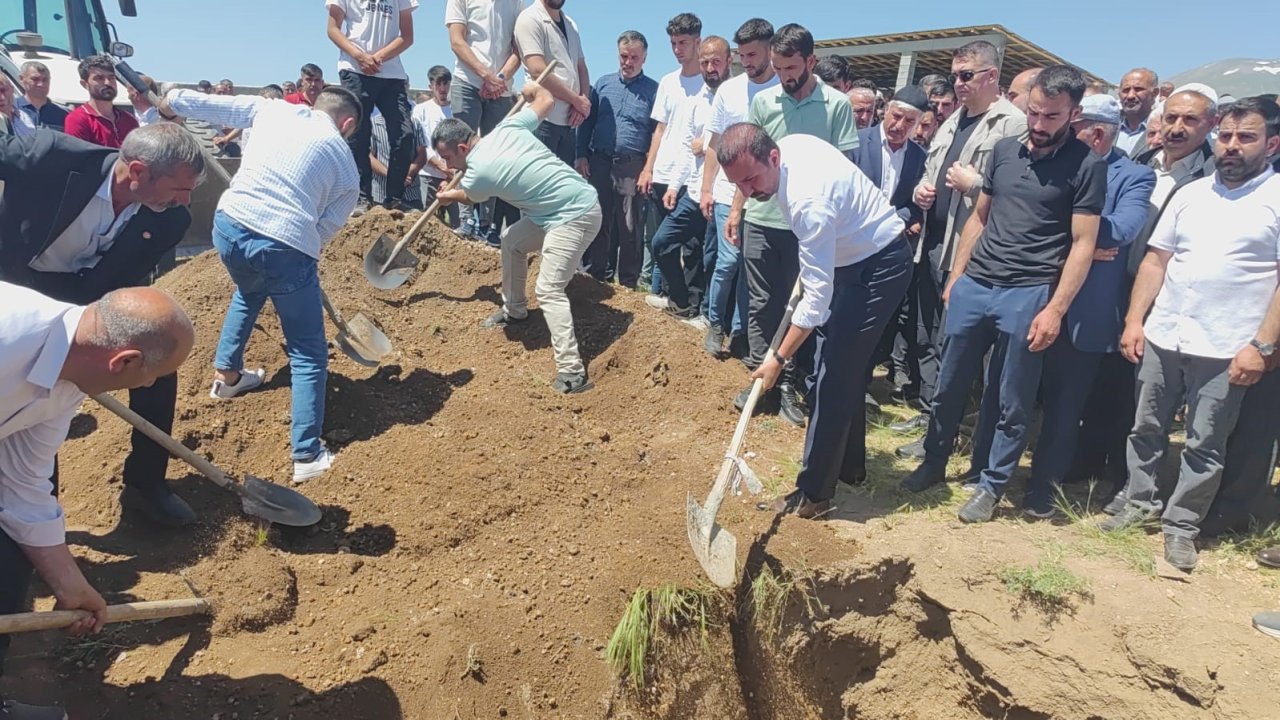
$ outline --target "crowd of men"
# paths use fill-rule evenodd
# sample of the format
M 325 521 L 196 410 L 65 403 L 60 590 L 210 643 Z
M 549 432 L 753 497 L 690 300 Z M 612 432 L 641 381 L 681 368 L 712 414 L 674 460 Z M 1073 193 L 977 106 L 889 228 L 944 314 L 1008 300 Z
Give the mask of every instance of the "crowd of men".
M 804 27 L 752 18 L 724 36 L 708 34 L 696 14 L 680 13 L 665 26 L 677 67 L 657 80 L 645 75 L 649 40 L 635 29 L 617 36 L 618 71 L 590 80 L 578 26 L 555 0 L 447 0 L 444 17 L 456 63 L 429 67 L 426 91 L 412 104 L 401 54 L 413 43 L 416 0 L 327 0 L 328 36 L 339 52 L 337 85 L 309 62 L 294 80 L 242 97 L 229 79 L 184 90 L 148 84 L 119 105 L 115 64 L 109 56 L 86 57 L 78 70 L 89 101 L 72 110 L 49 101 L 49 68 L 32 61 L 21 66 L 21 92 L 0 78 L 0 300 L 0 362 L 1 614 L 19 610 L 33 569 L 49 583 L 60 606 L 94 614 L 74 631 L 100 628 L 104 602 L 79 571 L 64 544 L 55 455 L 85 395 L 129 388 L 131 408 L 166 432 L 172 429 L 179 366 L 193 345 L 189 321 L 171 297 L 142 287 L 192 222 L 185 206 L 207 171 L 204 151 L 179 123 L 189 117 L 219 128 L 213 144 L 242 161 L 213 218 L 213 244 L 235 286 L 215 355 L 210 397 L 231 402 L 262 385 L 266 370 L 242 366 L 253 324 L 268 299 L 279 314 L 291 366 L 293 480 L 301 483 L 325 473 L 337 459 L 321 438 L 328 364 L 318 267 L 321 249 L 349 219 L 377 204 L 393 209 L 437 202 L 451 227 L 502 250 L 502 306 L 480 324 L 497 329 L 528 320 L 528 255 L 542 255 L 535 291 L 551 336 L 558 392 L 592 390 L 564 290 L 576 271 L 646 291 L 645 303 L 701 331 L 701 348 L 718 359 L 737 358 L 767 389 L 758 407 L 807 430 L 796 488 L 763 508 L 814 520 L 830 514 L 838 485 L 866 481 L 865 438 L 874 368 L 886 365 L 894 399 L 918 412 L 892 429 L 921 436 L 896 451 L 920 464 L 901 484 L 910 493 L 940 485 L 965 418 L 977 407 L 960 521 L 992 520 L 1043 414 L 1022 509 L 1030 519 L 1054 518 L 1062 483 L 1100 478 L 1114 487 L 1103 531 L 1159 522 L 1168 563 L 1190 573 L 1197 563 L 1196 538 L 1266 522 L 1280 419 L 1280 180 L 1280 110 L 1273 95 L 1231 100 L 1200 84 L 1173 88 L 1145 68 L 1126 73 L 1115 97 L 1069 65 L 1027 69 L 1002 86 L 1000 53 L 977 40 L 954 50 L 949 74 L 891 90 L 859 77 L 856 61 L 816 55 L 813 35 Z M 198 515 L 166 483 L 167 453 L 135 432 L 120 499 L 126 510 L 162 527 L 190 526 Z M 1172 493 L 1161 493 L 1157 475 L 1179 415 L 1187 435 Z M 4 702 L 4 718 L 64 718 L 59 710 Z M 1262 613 L 1254 625 L 1280 638 L 1280 614 Z M 525 108 L 516 113 L 515 73 L 539 78 L 519 90 Z M 1259 562 L 1280 567 L 1280 547 L 1260 552 Z

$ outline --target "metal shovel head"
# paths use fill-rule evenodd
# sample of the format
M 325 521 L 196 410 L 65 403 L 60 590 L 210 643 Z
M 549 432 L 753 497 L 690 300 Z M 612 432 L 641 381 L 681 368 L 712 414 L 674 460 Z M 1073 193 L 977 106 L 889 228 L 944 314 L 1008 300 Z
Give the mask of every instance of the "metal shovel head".
M 736 538 L 728 531 L 717 524 L 713 515 L 706 512 L 698 503 L 691 493 L 687 497 L 687 527 L 688 535 L 693 552 L 709 578 L 716 586 L 724 588 L 733 587 L 737 582 L 736 561 Z
M 419 258 L 406 248 L 401 249 L 394 257 L 384 273 L 383 269 L 399 241 L 383 233 L 366 254 L 364 262 L 364 273 L 369 283 L 378 289 L 387 290 L 394 289 L 402 285 L 408 280 L 419 263 Z
M 391 342 L 384 332 L 370 319 L 361 312 L 346 320 L 347 329 L 350 330 L 350 335 L 340 330 L 336 339 L 339 346 L 349 357 L 358 363 L 372 367 L 378 366 L 383 358 L 393 350 Z
M 276 524 L 299 527 L 306 527 L 317 524 L 322 518 L 321 510 L 310 500 L 293 489 L 265 481 L 252 475 L 245 475 L 240 488 L 243 509 L 248 514 L 260 517 Z

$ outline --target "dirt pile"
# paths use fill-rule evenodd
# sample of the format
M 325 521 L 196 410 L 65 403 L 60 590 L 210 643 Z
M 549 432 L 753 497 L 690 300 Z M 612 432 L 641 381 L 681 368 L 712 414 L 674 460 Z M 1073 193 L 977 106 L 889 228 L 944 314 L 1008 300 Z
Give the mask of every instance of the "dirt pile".
M 1137 661 L 1123 678 L 1121 713 L 1082 711 L 1063 699 L 1081 687 L 1107 701 L 1106 680 L 1083 684 L 1097 628 L 1073 628 L 1074 647 L 1058 647 L 1042 673 L 1035 639 L 1008 640 L 989 595 L 967 599 L 956 595 L 972 566 L 957 543 L 947 573 L 918 559 L 937 553 L 939 527 L 915 529 L 906 539 L 839 538 L 821 524 L 774 520 L 739 497 L 726 501 L 719 519 L 737 535 L 750 566 L 817 570 L 814 601 L 792 600 L 781 613 L 776 636 L 763 636 L 746 609 L 748 585 L 723 600 L 726 614 L 706 635 L 663 646 L 652 683 L 636 693 L 622 685 L 604 661 L 604 649 L 628 599 L 638 587 L 705 583 L 686 543 L 684 496 L 706 494 L 736 419 L 730 401 L 747 380 L 740 365 L 714 362 L 700 351 L 698 332 L 646 308 L 640 295 L 578 277 L 569 286 L 579 341 L 596 389 L 576 397 L 555 394 L 548 332 L 535 308 L 529 322 L 497 332 L 478 325 L 498 304 L 498 253 L 430 227 L 418 276 L 395 292 L 372 291 L 360 272 L 362 256 L 380 233 L 402 234 L 413 219 L 376 211 L 351 223 L 324 253 L 321 282 L 344 314 L 363 312 L 385 329 L 396 350 L 379 369 L 360 367 L 332 348 L 324 436 L 339 455 L 333 471 L 301 487 L 325 513 L 314 529 L 270 531 L 264 539 L 238 512 L 238 501 L 173 461 L 170 480 L 203 516 L 200 529 L 165 537 L 120 522 L 115 498 L 129 437 L 125 424 L 89 404 L 62 456 L 63 502 L 90 577 L 111 599 L 184 597 L 183 570 L 220 608 L 214 632 L 195 619 L 112 631 L 109 653 L 79 667 L 37 657 L 49 639 L 25 639 L 26 659 L 14 671 L 27 690 L 69 704 L 73 718 L 438 718 L 876 718 L 1211 717 L 1217 690 L 1190 666 Z M 181 373 L 176 436 L 235 476 L 248 473 L 282 482 L 289 478 L 289 371 L 279 324 L 268 304 L 249 343 L 245 366 L 267 368 L 265 387 L 230 403 L 207 398 L 212 355 L 232 287 L 216 257 L 206 253 L 161 280 L 191 312 L 199 334 L 196 352 Z M 748 443 L 762 455 L 794 457 L 803 434 L 764 418 L 754 425 Z M 1177 704 L 1166 689 L 1147 712 L 1131 700 L 1148 684 L 1191 688 L 1201 705 Z M 1135 640 L 1128 646 L 1147 659 L 1164 654 Z M 784 477 L 788 471 L 759 459 L 761 473 Z M 974 634 L 972 617 L 998 618 Z M 1059 696 L 1035 695 L 1037 681 Z

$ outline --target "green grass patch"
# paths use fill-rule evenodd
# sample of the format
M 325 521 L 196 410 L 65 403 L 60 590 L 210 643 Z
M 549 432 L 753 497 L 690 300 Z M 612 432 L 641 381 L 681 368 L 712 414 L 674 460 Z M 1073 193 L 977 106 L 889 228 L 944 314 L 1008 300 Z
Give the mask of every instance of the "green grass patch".
M 638 690 L 645 684 L 648 671 L 658 645 L 668 635 L 695 629 L 704 643 L 717 611 L 719 596 L 716 591 L 705 588 L 683 588 L 670 584 L 655 588 L 641 588 L 634 592 L 606 647 L 606 659 L 615 672 Z
M 1094 495 L 1097 484 L 1090 482 L 1088 494 L 1082 502 L 1074 501 L 1065 496 L 1060 488 L 1055 503 L 1058 509 L 1070 524 L 1074 526 L 1080 537 L 1080 541 L 1075 547 L 1084 555 L 1110 557 L 1122 561 L 1133 570 L 1148 577 L 1154 577 L 1156 573 L 1155 559 L 1148 538 L 1147 530 L 1156 520 L 1111 532 L 1102 531 L 1093 517 L 1101 508 L 1095 508 Z
M 1072 608 L 1078 600 L 1092 597 L 1088 580 L 1072 573 L 1063 561 L 1063 550 L 1061 546 L 1053 546 L 1048 548 L 1035 565 L 1027 567 L 1008 566 L 1000 570 L 999 576 L 1009 592 L 1023 600 L 1049 612 L 1058 612 Z
M 1232 555 L 1245 556 L 1252 558 L 1261 550 L 1280 545 L 1280 522 L 1274 522 L 1264 526 L 1254 522 L 1247 532 L 1225 535 L 1220 538 L 1221 542 L 1218 548 L 1221 552 Z
M 781 630 L 787 607 L 793 602 L 804 601 L 812 608 L 822 610 L 822 605 L 812 590 L 811 574 L 806 571 L 795 571 L 784 569 L 777 572 L 765 564 L 752 580 L 745 600 L 746 610 L 758 631 L 770 642 L 776 639 Z

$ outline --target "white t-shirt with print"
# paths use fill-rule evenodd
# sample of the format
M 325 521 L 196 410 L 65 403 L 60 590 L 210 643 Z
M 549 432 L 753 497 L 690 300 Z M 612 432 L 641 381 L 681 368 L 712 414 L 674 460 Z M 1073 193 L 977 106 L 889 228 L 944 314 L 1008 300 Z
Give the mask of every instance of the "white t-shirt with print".
M 664 76 L 660 81 L 651 116 L 653 120 L 666 125 L 653 168 L 653 182 L 670 185 L 683 179 L 675 175 L 683 165 L 682 150 L 674 125 L 675 116 L 685 100 L 699 93 L 705 84 L 700 73 L 685 77 L 678 68 Z
M 400 14 L 404 11 L 412 11 L 418 7 L 418 0 L 326 0 L 326 7 L 339 7 L 344 13 L 343 31 L 346 37 L 365 52 L 372 53 L 384 47 L 400 36 Z M 405 80 L 407 76 L 399 56 L 383 63 L 374 77 Z M 352 57 L 341 50 L 338 65 L 339 70 L 348 70 L 365 75 Z

